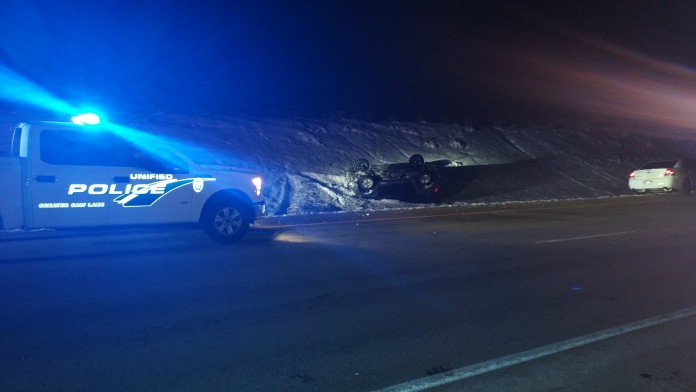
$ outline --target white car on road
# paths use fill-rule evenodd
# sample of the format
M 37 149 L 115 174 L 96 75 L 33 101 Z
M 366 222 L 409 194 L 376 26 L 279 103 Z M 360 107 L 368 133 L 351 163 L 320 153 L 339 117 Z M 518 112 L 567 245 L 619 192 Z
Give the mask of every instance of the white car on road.
M 630 173 L 629 178 L 629 188 L 639 193 L 654 192 L 666 192 L 679 191 L 686 195 L 690 195 L 694 189 L 694 185 L 696 185 L 696 160 L 675 159 L 673 160 L 653 161 Z

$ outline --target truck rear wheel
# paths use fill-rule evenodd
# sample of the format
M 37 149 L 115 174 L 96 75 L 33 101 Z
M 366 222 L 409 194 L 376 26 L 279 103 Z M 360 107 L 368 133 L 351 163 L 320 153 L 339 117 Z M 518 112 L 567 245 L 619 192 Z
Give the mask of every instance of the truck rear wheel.
M 207 207 L 202 217 L 201 221 L 204 231 L 216 241 L 224 243 L 228 243 L 237 241 L 243 237 L 248 229 L 250 222 L 245 209 L 237 202 L 232 201 L 226 202 L 218 202 Z

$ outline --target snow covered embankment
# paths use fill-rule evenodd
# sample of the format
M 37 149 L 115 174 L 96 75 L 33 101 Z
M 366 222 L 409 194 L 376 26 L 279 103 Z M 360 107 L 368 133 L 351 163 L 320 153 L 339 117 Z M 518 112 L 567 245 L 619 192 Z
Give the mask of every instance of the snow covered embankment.
M 211 151 L 220 150 L 219 156 L 231 157 L 263 173 L 266 183 L 266 195 L 270 214 L 275 215 L 422 207 L 417 203 L 395 199 L 367 200 L 354 197 L 345 184 L 345 172 L 356 159 L 364 158 L 375 164 L 406 162 L 411 154 L 419 153 L 428 161 L 449 161 L 445 173 L 446 197 L 438 204 L 455 205 L 483 203 L 614 196 L 628 194 L 627 173 L 650 160 L 682 156 L 693 149 L 693 143 L 675 140 L 650 138 L 640 133 L 610 128 L 580 128 L 545 126 L 494 126 L 476 127 L 453 124 L 390 122 L 378 123 L 353 120 L 251 119 L 173 115 L 160 115 L 140 119 L 133 125 L 146 130 L 155 130 L 174 137 L 185 138 Z
M 265 178 L 265 194 L 270 215 L 298 214 L 339 211 L 358 211 L 432 206 L 415 202 L 410 197 L 376 200 L 355 198 L 346 186 L 345 173 L 356 159 L 365 158 L 373 164 L 406 162 L 412 154 L 420 154 L 428 161 L 446 162 L 443 197 L 437 204 L 451 205 L 613 196 L 628 194 L 627 174 L 647 161 L 694 155 L 694 142 L 648 137 L 643 133 L 610 127 L 536 125 L 477 126 L 418 122 L 369 122 L 354 120 L 259 119 L 171 114 L 158 114 L 145 116 L 122 115 L 114 121 L 145 131 L 157 133 L 196 147 L 195 152 L 210 162 L 239 164 L 260 171 Z M 1 123 L 10 131 L 14 123 L 28 120 L 4 116 Z

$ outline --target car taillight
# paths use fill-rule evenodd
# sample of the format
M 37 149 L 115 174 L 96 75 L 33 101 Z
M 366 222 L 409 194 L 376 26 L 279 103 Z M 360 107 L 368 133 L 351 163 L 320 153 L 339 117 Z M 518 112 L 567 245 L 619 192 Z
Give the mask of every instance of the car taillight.
M 668 168 L 669 169 L 665 169 L 664 176 L 673 176 L 677 173 L 672 169 Z
M 636 176 L 635 172 L 636 171 L 632 172 L 629 174 L 629 178 L 635 178 Z

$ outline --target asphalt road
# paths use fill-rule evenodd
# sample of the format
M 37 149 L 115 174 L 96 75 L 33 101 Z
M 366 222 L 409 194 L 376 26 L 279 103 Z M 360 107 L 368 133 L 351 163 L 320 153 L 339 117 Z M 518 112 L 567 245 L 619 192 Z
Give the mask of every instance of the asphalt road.
M 335 214 L 263 219 L 244 241 L 231 247 L 215 244 L 196 229 L 184 228 L 0 233 L 0 391 L 332 391 L 419 390 L 425 385 L 441 391 L 468 390 L 696 390 L 696 241 L 696 198 L 668 195 L 467 208 L 452 207 L 355 214 Z

